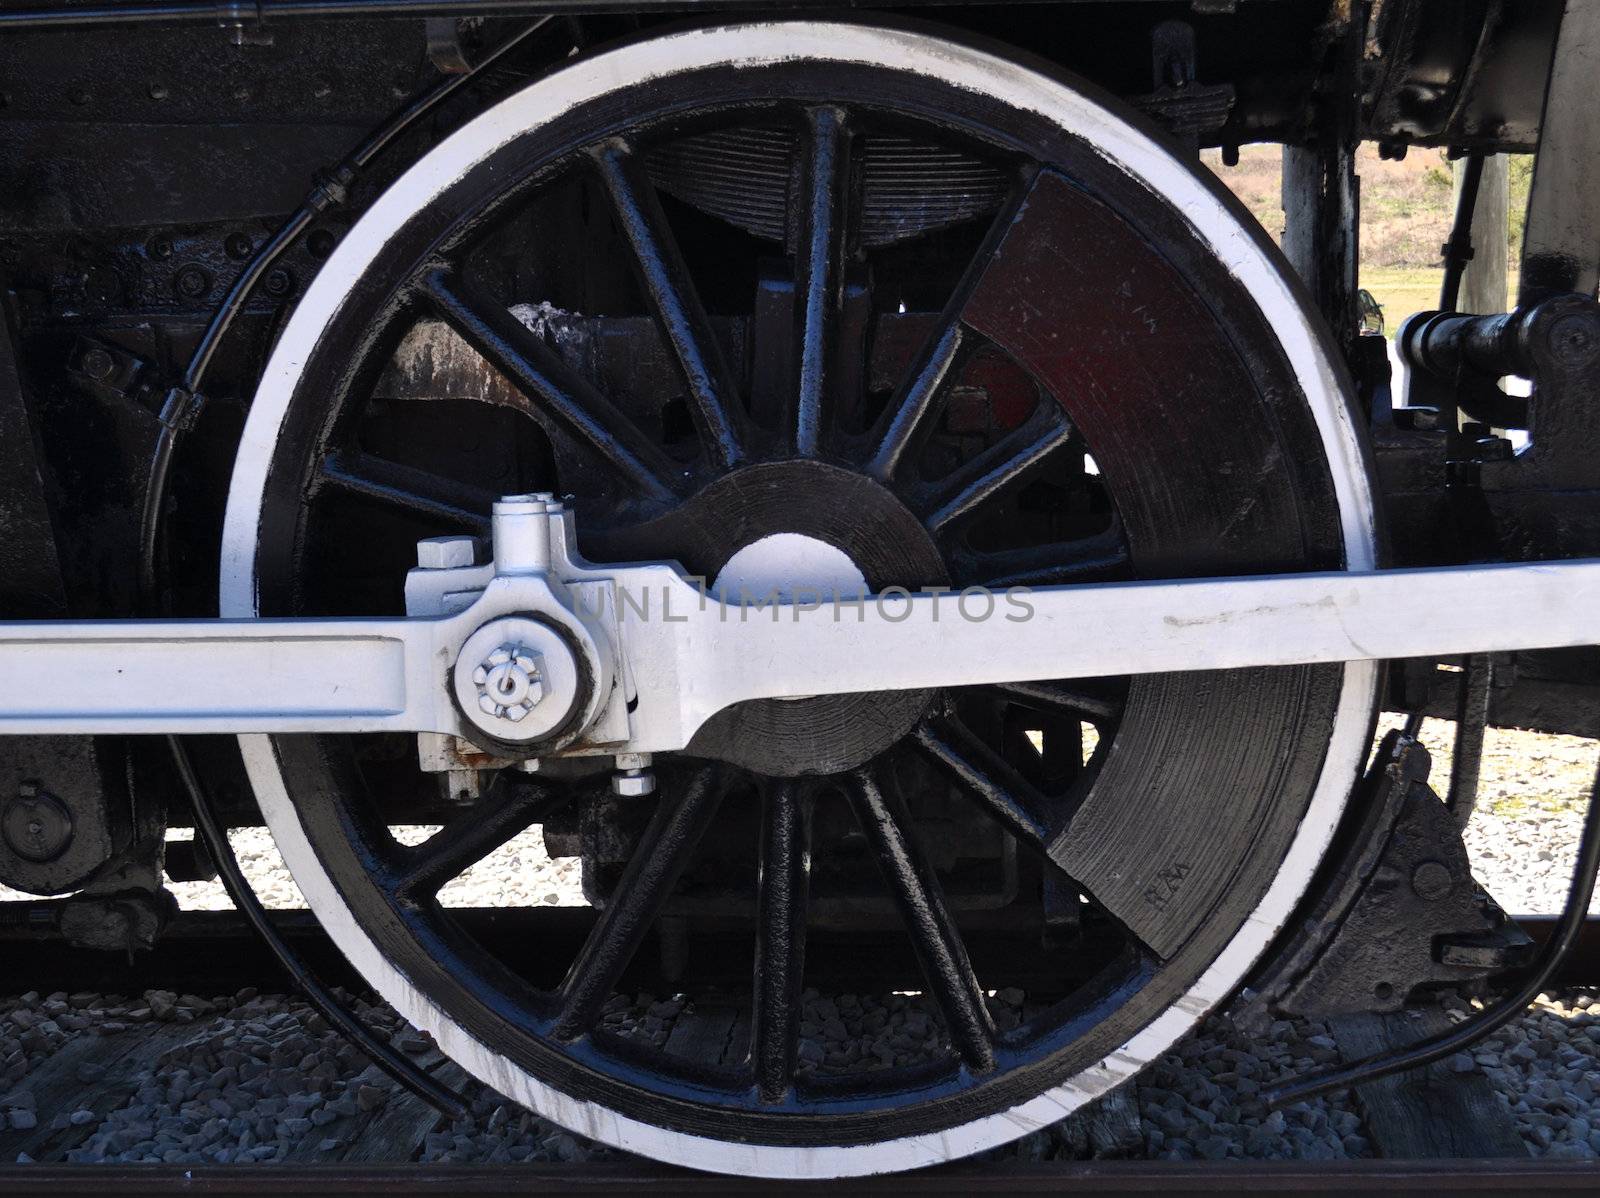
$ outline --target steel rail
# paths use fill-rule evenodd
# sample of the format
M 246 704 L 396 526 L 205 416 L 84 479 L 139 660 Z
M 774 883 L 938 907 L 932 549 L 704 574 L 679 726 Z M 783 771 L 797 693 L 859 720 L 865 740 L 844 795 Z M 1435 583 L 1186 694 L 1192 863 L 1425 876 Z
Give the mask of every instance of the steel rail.
M 1368 1193 L 1390 1196 L 1456 1194 L 1594 1193 L 1597 1169 L 1571 1161 L 1449 1159 L 1425 1161 L 1380 1160 L 1189 1162 L 1164 1161 L 1006 1162 L 964 1163 L 906 1174 L 853 1178 L 843 1187 L 837 1182 L 783 1182 L 694 1173 L 647 1163 L 522 1164 L 498 1166 L 425 1165 L 412 1163 L 345 1165 L 0 1165 L 0 1189 L 10 1197 L 67 1198 L 73 1195 L 204 1195 L 208 1198 L 251 1198 L 292 1194 L 306 1198 L 358 1195 L 645 1195 L 680 1194 L 731 1196 L 874 1194 L 889 1195 L 1008 1195 L 1073 1194 L 1074 1198 L 1155 1193 L 1165 1197 L 1224 1194 L 1281 1195 Z

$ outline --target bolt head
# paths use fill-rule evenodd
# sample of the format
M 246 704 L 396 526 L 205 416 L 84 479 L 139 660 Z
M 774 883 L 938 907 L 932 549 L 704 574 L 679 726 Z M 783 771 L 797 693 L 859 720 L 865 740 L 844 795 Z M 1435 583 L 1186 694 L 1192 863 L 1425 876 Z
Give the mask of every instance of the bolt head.
M 85 352 L 80 363 L 82 373 L 100 382 L 110 378 L 115 368 L 115 362 L 109 353 L 102 348 L 94 347 Z
M 1508 461 L 1515 457 L 1515 450 L 1509 439 L 1495 436 L 1481 438 L 1477 443 L 1477 458 L 1482 461 Z
M 647 796 L 656 790 L 656 779 L 653 771 L 644 770 L 626 772 L 614 774 L 612 778 L 612 790 L 619 797 L 634 798 Z
M 1454 879 L 1448 867 L 1438 861 L 1424 861 L 1415 868 L 1411 880 L 1413 891 L 1418 897 L 1428 901 L 1436 901 L 1448 896 L 1454 887 Z
M 0 819 L 0 831 L 6 844 L 17 856 L 34 863 L 43 864 L 58 858 L 69 846 L 73 833 L 73 823 L 70 810 L 56 797 L 34 786 L 24 785 L 16 796 L 7 803 Z
M 481 748 L 501 756 L 518 756 L 501 752 L 507 746 L 533 746 L 564 732 L 575 735 L 570 725 L 574 711 L 594 699 L 582 662 L 565 635 L 553 622 L 527 615 L 512 615 L 495 618 L 477 629 L 461 644 L 451 669 L 451 686 L 454 700 L 469 729 L 466 734 Z
M 476 539 L 469 536 L 449 536 L 423 539 L 417 543 L 417 567 L 424 569 L 442 569 L 468 567 L 473 565 L 476 557 Z
M 188 265 L 181 268 L 174 277 L 173 286 L 179 296 L 190 299 L 197 299 L 206 295 L 211 289 L 212 284 L 210 276 L 203 268 L 193 265 Z

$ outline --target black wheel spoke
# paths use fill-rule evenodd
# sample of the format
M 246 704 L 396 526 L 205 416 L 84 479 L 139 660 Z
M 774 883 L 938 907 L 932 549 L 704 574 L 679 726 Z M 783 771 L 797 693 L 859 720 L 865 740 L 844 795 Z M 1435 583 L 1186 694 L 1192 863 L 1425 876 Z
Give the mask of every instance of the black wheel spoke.
M 800 299 L 797 336 L 799 347 L 794 433 L 796 452 L 812 456 L 819 451 L 825 420 L 825 404 L 843 303 L 844 271 L 849 220 L 850 168 L 850 135 L 844 111 L 828 106 L 808 110 L 801 148 L 796 288 Z
M 397 896 L 417 901 L 434 897 L 442 887 L 537 822 L 542 822 L 569 799 L 571 790 L 556 790 L 520 782 L 498 783 L 489 803 L 476 805 L 451 821 L 426 841 L 408 851 L 393 886 Z
M 669 227 L 653 185 L 644 176 L 628 145 L 613 139 L 595 153 L 597 168 L 610 196 L 617 219 L 632 246 L 640 279 L 683 372 L 702 434 L 713 457 L 725 469 L 737 463 L 744 454 L 740 432 L 741 418 L 737 391 L 676 240 Z
M 722 770 L 709 766 L 691 775 L 681 795 L 659 793 L 655 812 L 598 921 L 576 957 L 557 993 L 561 1006 L 552 1035 L 561 1040 L 575 1039 L 592 1027 L 661 908 L 665 904 L 721 802 L 724 792 Z
M 792 779 L 774 779 L 764 797 L 750 1051 L 756 1083 L 764 1101 L 780 1102 L 792 1087 L 796 1063 L 806 936 L 806 913 L 809 884 L 809 800 L 800 783 Z
M 330 487 L 369 498 L 423 517 L 440 519 L 486 534 L 489 530 L 494 494 L 427 471 L 377 458 L 352 449 L 327 454 L 321 463 L 316 482 L 318 491 Z
M 992 587 L 1069 585 L 1127 578 L 1131 572 L 1131 562 L 1120 528 L 1114 522 L 1111 529 L 1075 540 L 1016 549 L 981 552 L 966 550 L 958 551 L 955 563 L 957 577 L 965 585 L 978 585 Z
M 859 823 L 868 840 L 901 913 L 929 988 L 942 1009 L 953 1047 L 970 1068 L 981 1071 L 993 1068 L 995 1031 L 985 1003 L 985 997 L 967 957 L 966 950 L 933 869 L 913 839 L 909 816 L 896 794 L 886 791 L 868 769 L 851 775 L 848 791 Z
M 919 441 L 951 382 L 955 378 L 968 334 L 957 313 L 945 311 L 939 326 L 921 351 L 910 376 L 889 404 L 893 415 L 866 468 L 873 477 L 886 481 L 894 477 L 902 461 Z
M 1088 688 L 1080 682 L 1041 681 L 997 683 L 1002 692 L 1036 706 L 1080 717 L 1085 721 L 1098 726 L 1114 722 L 1120 718 L 1124 704 L 1120 698 Z
M 950 720 L 929 720 L 920 725 L 914 735 L 922 751 L 964 786 L 965 790 L 1021 843 L 1045 857 L 1053 834 L 1046 816 L 1048 801 L 1011 766 L 958 723 Z
M 1062 409 L 1047 400 L 1023 423 L 992 446 L 925 489 L 918 504 L 927 526 L 936 532 L 969 515 L 989 499 L 1022 481 L 1054 453 L 1074 440 L 1074 428 Z
M 458 279 L 440 270 L 428 275 L 427 293 L 438 314 L 529 399 L 529 411 L 554 436 L 568 437 L 606 462 L 638 493 L 648 499 L 670 499 L 679 493 L 678 470 L 642 431 L 506 308 L 483 296 L 471 294 Z
M 942 311 L 938 324 L 925 342 L 905 380 L 891 400 L 881 434 L 865 470 L 882 481 L 890 481 L 921 442 L 959 370 L 971 337 L 961 315 L 1023 204 L 1028 189 L 1022 185 L 1002 207 L 985 240 Z

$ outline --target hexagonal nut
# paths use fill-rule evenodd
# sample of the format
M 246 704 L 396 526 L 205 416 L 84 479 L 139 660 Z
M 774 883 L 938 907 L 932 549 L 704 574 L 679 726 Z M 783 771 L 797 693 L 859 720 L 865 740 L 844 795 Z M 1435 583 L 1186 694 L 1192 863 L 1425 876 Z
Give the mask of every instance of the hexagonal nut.
M 503 644 L 484 659 L 473 671 L 472 678 L 479 691 L 478 707 L 486 714 L 516 722 L 526 717 L 545 696 L 539 653 L 519 644 Z
M 417 565 L 423 569 L 443 569 L 469 567 L 474 564 L 476 556 L 476 539 L 468 536 L 447 536 L 420 540 L 417 544 Z
M 618 773 L 613 774 L 612 781 L 613 792 L 620 797 L 632 798 L 643 797 L 653 793 L 656 788 L 656 779 L 653 771 L 643 770 Z

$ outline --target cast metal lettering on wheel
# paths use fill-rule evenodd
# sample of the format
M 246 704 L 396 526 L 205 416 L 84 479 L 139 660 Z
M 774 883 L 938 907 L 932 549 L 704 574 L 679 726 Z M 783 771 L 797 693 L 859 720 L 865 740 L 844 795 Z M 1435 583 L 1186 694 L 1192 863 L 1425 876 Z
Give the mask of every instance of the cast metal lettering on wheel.
M 1178 862 L 1158 870 L 1155 882 L 1144 891 L 1145 901 L 1158 911 L 1164 910 L 1176 896 L 1180 885 L 1192 869 L 1189 865 Z

